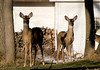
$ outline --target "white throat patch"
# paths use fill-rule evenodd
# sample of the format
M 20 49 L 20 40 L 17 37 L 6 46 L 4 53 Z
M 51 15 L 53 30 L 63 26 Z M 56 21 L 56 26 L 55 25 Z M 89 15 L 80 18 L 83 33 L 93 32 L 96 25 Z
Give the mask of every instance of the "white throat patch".
M 69 26 L 69 28 L 73 28 L 73 26 Z
M 28 24 L 24 24 L 24 26 L 28 26 Z

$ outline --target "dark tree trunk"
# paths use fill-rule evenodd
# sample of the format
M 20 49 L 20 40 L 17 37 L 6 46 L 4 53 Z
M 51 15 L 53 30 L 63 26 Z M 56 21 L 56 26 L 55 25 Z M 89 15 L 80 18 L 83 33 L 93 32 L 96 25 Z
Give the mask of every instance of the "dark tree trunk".
M 93 5 L 93 0 L 85 0 L 85 6 L 86 20 L 86 39 L 85 52 L 85 57 L 86 57 L 91 49 L 91 48 L 94 49 L 95 45 L 95 40 L 94 42 L 95 36 L 95 27 L 94 18 Z
M 4 29 L 5 31 L 5 26 L 3 22 L 3 6 L 4 2 L 3 1 L 5 0 L 0 0 L 0 54 L 3 55 L 5 54 L 5 34 Z
M 15 51 L 14 38 L 14 31 L 13 18 L 13 4 L 12 6 L 13 1 L 11 0 L 4 0 L 4 16 L 5 30 L 5 40 L 6 48 L 5 46 L 6 50 L 6 60 L 7 64 L 13 64 L 15 60 Z

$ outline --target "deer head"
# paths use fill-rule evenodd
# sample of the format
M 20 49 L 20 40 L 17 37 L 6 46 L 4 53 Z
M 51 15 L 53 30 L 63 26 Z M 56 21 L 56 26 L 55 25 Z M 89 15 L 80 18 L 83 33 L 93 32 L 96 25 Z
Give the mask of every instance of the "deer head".
M 24 24 L 30 25 L 29 24 L 29 20 L 33 15 L 32 11 L 29 15 L 24 15 L 24 14 L 20 12 L 19 16 L 22 18 L 23 18 L 23 20 Z
M 69 24 L 70 27 L 71 25 L 73 27 L 74 26 L 74 22 L 77 18 L 77 14 L 73 19 L 69 19 L 66 15 L 65 18 L 68 22 Z

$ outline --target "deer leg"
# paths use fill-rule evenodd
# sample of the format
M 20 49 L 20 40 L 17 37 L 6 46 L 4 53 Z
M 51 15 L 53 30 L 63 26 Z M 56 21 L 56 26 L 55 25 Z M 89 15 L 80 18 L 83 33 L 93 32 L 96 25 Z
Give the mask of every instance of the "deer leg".
M 32 50 L 31 51 L 32 47 L 32 44 L 30 42 L 30 67 L 32 67 L 31 59 L 32 57 L 32 52 L 31 54 Z
M 69 51 L 68 53 L 68 47 L 66 47 L 66 48 L 67 60 L 66 62 L 68 62 L 68 55 Z
M 43 66 L 45 64 L 44 60 L 43 51 L 42 44 L 39 45 L 39 46 L 41 50 L 42 58 L 43 62 Z
M 62 48 L 62 53 L 63 65 L 64 63 L 64 54 L 63 51 L 64 53 L 64 48 Z
M 31 65 L 35 65 L 35 61 L 37 52 L 37 50 L 36 46 L 34 46 L 35 54 L 33 60 L 33 64 Z
M 26 63 L 27 51 L 27 45 L 25 43 L 25 56 L 24 67 L 26 67 Z
M 72 61 L 71 54 L 72 43 L 69 47 L 70 55 L 70 63 Z
M 56 64 L 58 64 L 58 59 L 59 55 L 60 45 L 58 45 L 57 52 L 57 60 Z

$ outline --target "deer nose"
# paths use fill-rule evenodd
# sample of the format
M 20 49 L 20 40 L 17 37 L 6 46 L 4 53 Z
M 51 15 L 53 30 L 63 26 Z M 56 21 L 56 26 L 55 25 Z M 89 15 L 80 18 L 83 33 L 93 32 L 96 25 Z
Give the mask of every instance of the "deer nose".
M 72 25 L 73 26 L 74 26 L 73 22 Z

